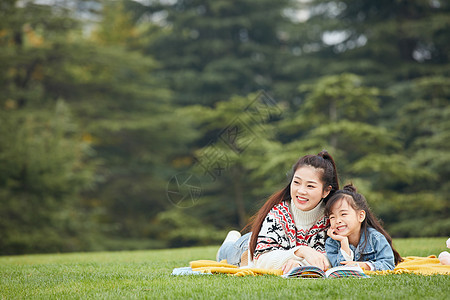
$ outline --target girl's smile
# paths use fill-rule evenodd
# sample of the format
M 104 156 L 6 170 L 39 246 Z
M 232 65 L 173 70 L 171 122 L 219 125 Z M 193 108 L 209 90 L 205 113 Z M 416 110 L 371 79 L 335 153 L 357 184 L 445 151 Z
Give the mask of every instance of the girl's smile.
M 338 232 L 344 231 L 347 227 L 346 225 L 340 225 L 342 226 L 337 226 L 336 229 Z

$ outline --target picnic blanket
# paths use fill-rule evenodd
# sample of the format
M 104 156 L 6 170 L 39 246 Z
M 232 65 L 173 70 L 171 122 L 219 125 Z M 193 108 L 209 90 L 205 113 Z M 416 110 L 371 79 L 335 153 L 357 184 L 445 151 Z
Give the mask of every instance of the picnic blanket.
M 263 275 L 282 275 L 282 270 L 274 269 L 249 268 L 243 267 L 240 268 L 236 266 L 226 263 L 226 260 L 219 262 L 214 261 L 210 260 L 198 260 L 196 261 L 191 261 L 189 269 L 183 268 L 176 268 L 172 273 L 173 275 L 208 274 L 213 274 L 217 273 L 228 274 L 232 276 Z
M 450 275 L 450 265 L 445 265 L 441 264 L 439 260 L 435 255 L 430 255 L 432 256 L 424 257 L 413 256 L 403 257 L 404 261 L 398 264 L 393 270 L 381 271 L 370 271 L 366 273 L 371 274 L 382 274 L 380 275 L 389 274 L 393 274 L 410 273 L 420 275 L 432 275 L 437 274 L 446 275 Z
M 198 260 L 196 261 L 191 261 L 189 268 L 177 268 L 173 271 L 172 275 L 203 274 L 213 274 L 217 273 L 228 274 L 232 276 L 263 275 L 282 275 L 282 271 L 278 269 L 242 268 L 232 265 L 226 263 L 226 260 L 219 262 L 208 260 Z M 413 256 L 403 257 L 404 261 L 397 265 L 394 270 L 380 271 L 364 271 L 368 274 L 381 275 L 393 274 L 410 273 L 420 275 L 433 275 L 435 274 L 450 275 L 450 265 L 442 265 L 439 260 L 435 255 L 424 257 Z

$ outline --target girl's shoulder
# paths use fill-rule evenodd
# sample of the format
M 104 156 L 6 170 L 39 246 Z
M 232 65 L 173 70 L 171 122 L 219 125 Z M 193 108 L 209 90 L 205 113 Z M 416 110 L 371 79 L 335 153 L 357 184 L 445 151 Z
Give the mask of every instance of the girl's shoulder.
M 387 241 L 386 237 L 380 232 L 374 228 L 373 227 L 369 227 L 367 228 L 369 239 L 380 241 Z
M 367 229 L 369 234 L 376 235 L 381 235 L 383 234 L 379 232 L 379 231 L 372 227 L 368 226 Z

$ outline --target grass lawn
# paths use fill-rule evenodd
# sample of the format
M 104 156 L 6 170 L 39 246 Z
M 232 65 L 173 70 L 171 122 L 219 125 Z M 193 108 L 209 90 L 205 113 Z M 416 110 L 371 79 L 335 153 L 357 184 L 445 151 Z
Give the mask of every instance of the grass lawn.
M 369 279 L 284 279 L 276 276 L 234 277 L 223 275 L 195 276 L 171 276 L 171 271 L 176 267 L 188 266 L 189 261 L 201 259 L 214 259 L 218 246 L 141 251 L 56 254 L 13 256 L 0 256 L 0 299 L 19 299 L 39 298 L 44 299 L 79 298 L 172 299 L 221 298 L 236 299 L 246 298 L 259 299 L 288 298 L 329 299 L 385 298 L 394 299 L 449 299 L 450 291 L 450 276 L 446 275 L 420 276 L 407 274 L 380 276 L 374 276 Z M 445 245 L 446 238 L 417 238 L 415 239 L 395 239 L 394 244 L 402 256 L 414 255 L 419 256 L 437 255 L 442 251 L 448 250 Z

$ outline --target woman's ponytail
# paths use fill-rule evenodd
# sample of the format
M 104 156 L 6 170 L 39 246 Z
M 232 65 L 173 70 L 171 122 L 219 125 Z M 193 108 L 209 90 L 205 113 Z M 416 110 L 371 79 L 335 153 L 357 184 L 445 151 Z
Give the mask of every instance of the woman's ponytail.
M 327 162 L 326 164 L 321 167 L 324 171 L 323 177 L 322 179 L 324 183 L 324 186 L 331 186 L 331 190 L 327 197 L 325 197 L 324 202 L 325 204 L 331 196 L 338 190 L 339 190 L 339 186 L 337 170 L 335 162 L 333 158 L 326 150 L 323 150 L 317 154 L 318 157 L 322 157 L 325 162 Z
M 355 186 L 352 185 L 354 184 L 348 184 L 343 187 L 343 191 L 345 191 L 351 193 L 357 193 L 357 190 Z

